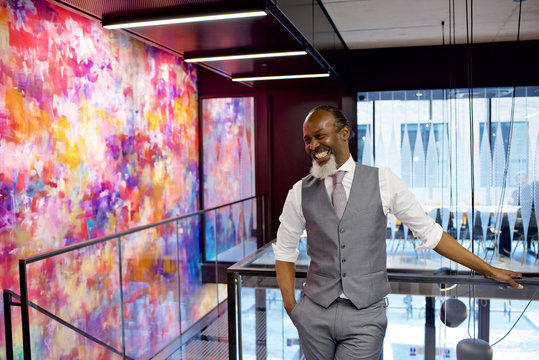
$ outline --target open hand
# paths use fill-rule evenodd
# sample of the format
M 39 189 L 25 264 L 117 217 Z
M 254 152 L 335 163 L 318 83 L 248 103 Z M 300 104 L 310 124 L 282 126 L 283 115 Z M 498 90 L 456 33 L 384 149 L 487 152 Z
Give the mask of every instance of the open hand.
M 509 284 L 512 288 L 522 289 L 523 287 L 522 285 L 517 283 L 514 279 L 522 279 L 522 274 L 509 270 L 502 269 L 494 267 L 493 266 L 491 274 L 485 276 L 485 277 L 493 279 L 499 282 Z

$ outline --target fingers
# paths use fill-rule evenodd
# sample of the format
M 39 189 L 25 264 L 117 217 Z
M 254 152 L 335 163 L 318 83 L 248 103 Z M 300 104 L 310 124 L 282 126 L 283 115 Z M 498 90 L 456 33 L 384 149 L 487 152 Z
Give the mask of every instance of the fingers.
M 523 274 L 508 270 L 501 270 L 501 273 L 498 274 L 500 275 L 493 278 L 500 282 L 508 284 L 509 285 L 503 285 L 499 286 L 500 289 L 509 288 L 511 287 L 517 289 L 523 289 L 523 286 L 515 281 L 514 279 L 522 279 L 522 275 Z
M 519 284 L 512 279 L 511 278 L 508 282 L 513 288 L 521 289 L 524 287 L 520 284 Z

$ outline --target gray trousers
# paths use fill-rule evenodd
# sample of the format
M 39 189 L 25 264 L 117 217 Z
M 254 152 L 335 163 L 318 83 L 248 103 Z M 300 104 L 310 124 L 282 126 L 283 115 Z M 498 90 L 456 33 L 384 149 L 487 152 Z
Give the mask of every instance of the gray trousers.
M 350 301 L 343 299 L 337 299 L 327 309 L 315 303 L 304 295 L 292 311 L 291 318 L 299 333 L 301 347 L 307 360 L 331 360 L 366 359 L 379 360 L 387 326 L 386 307 L 386 300 L 384 299 L 369 306 L 358 310 Z

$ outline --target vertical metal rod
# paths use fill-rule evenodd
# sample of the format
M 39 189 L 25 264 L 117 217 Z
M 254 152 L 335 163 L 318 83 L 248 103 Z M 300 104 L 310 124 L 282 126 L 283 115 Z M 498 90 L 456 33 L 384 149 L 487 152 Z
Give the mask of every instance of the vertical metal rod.
M 227 287 L 228 297 L 227 301 L 228 309 L 228 327 L 229 349 L 229 359 L 236 360 L 237 358 L 237 340 L 236 333 L 237 335 L 236 312 L 236 292 L 235 273 L 227 272 Z
M 267 239 L 266 232 L 266 212 L 265 205 L 266 207 L 265 200 L 265 195 L 263 195 L 261 201 L 262 199 L 262 231 L 263 229 L 262 236 L 262 244 L 258 247 L 262 247 L 265 243 L 266 244 Z
M 4 321 L 5 335 L 6 357 L 7 360 L 13 360 L 13 343 L 12 328 L 11 307 L 12 297 L 10 293 L 4 290 L 3 294 L 4 312 Z
M 125 318 L 124 307 L 123 284 L 122 267 L 121 244 L 121 237 L 118 237 L 118 250 L 119 272 L 120 294 L 121 317 L 122 337 L 122 355 L 124 360 L 126 359 L 125 333 Z
M 425 355 L 424 360 L 434 360 L 436 355 L 435 342 L 435 297 L 426 296 L 425 315 L 425 343 L 424 347 L 425 351 L 424 353 Z
M 254 207 L 256 215 L 256 219 L 252 219 L 254 223 L 256 220 L 256 234 L 257 248 L 263 247 L 264 243 L 266 237 L 264 233 L 265 229 L 264 222 L 265 224 L 264 213 L 265 215 L 264 208 L 265 204 L 264 203 L 264 195 L 260 198 L 256 198 L 254 201 Z
M 237 328 L 238 330 L 237 337 L 239 360 L 242 360 L 243 356 L 242 351 L 242 324 L 241 313 L 242 309 L 241 304 L 241 276 L 237 272 L 235 280 L 236 281 L 237 301 Z
M 243 233 L 240 234 L 239 230 L 240 228 L 239 224 L 240 222 L 238 224 L 237 233 L 240 237 L 240 239 L 242 243 L 242 249 L 243 251 L 242 256 L 245 257 L 247 256 L 246 249 L 246 242 L 250 240 L 250 235 L 248 229 L 246 229 L 245 222 L 246 221 L 242 221 L 241 223 L 245 225 L 243 227 L 244 229 Z M 239 213 L 243 209 L 245 209 L 244 205 L 245 201 L 240 202 L 242 203 L 236 204 L 236 205 L 240 206 L 240 208 Z M 244 217 L 245 219 L 245 212 L 243 212 Z
M 478 338 L 483 340 L 489 343 L 489 339 L 490 317 L 490 299 L 479 299 L 478 302 Z
M 204 159 L 204 138 L 203 134 L 204 130 L 203 113 L 203 99 L 199 99 L 198 104 L 198 140 L 199 146 L 198 150 L 199 164 L 199 192 L 198 190 L 199 198 L 198 209 L 205 209 L 204 183 L 205 176 L 204 169 L 205 164 Z M 202 231 L 200 231 L 200 245 L 202 256 L 202 261 L 204 262 L 208 261 L 206 254 L 206 214 L 201 214 L 200 216 L 201 222 L 200 227 Z
M 181 312 L 181 303 L 182 299 L 181 288 L 181 280 L 180 273 L 181 275 L 180 264 L 180 239 L 179 224 L 179 220 L 174 223 L 176 224 L 177 242 L 177 274 L 178 288 L 177 286 L 178 292 L 178 314 L 179 334 L 180 344 L 183 344 L 182 339 L 182 325 L 181 321 L 182 317 Z
M 375 144 L 376 134 L 375 130 L 376 122 L 375 118 L 376 110 L 376 106 L 375 101 L 373 101 L 372 106 L 372 127 L 371 131 L 372 145 L 372 156 L 373 161 L 372 165 L 373 167 L 376 163 L 376 142 Z
M 31 360 L 31 348 L 30 325 L 29 317 L 28 294 L 27 284 L 26 263 L 26 259 L 19 259 L 19 268 L 21 300 L 21 318 L 22 326 L 23 348 L 24 360 Z
M 215 215 L 216 222 L 214 226 L 215 230 L 215 234 L 214 238 L 215 242 L 215 249 L 214 270 L 215 281 L 214 279 L 216 290 L 216 303 L 219 304 L 219 298 L 218 277 L 218 249 L 217 226 L 217 210 L 216 213 L 216 217 Z M 224 229 L 225 242 L 227 241 L 226 237 L 228 236 L 228 231 L 227 233 L 228 226 Z M 224 211 L 227 208 L 223 208 Z M 223 221 L 228 221 L 228 219 L 227 219 Z M 230 209 L 232 209 L 231 207 L 230 205 Z

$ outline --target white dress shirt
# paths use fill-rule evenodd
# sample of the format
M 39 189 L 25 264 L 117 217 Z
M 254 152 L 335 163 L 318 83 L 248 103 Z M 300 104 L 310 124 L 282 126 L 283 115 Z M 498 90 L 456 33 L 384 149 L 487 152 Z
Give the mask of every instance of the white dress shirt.
M 410 228 L 416 237 L 424 243 L 416 249 L 432 249 L 436 247 L 441 238 L 443 231 L 440 225 L 427 215 L 403 180 L 398 177 L 388 168 L 379 168 L 379 179 L 380 195 L 384 214 L 391 213 Z M 305 229 L 305 220 L 302 209 L 302 182 L 300 179 L 288 193 L 280 219 L 280 224 L 277 234 L 277 242 L 273 246 L 276 260 L 291 262 L 295 262 L 299 253 L 297 248 L 299 240 Z M 338 170 L 347 171 L 342 182 L 348 199 L 355 171 L 355 162 L 351 156 Z M 333 191 L 332 177 L 328 176 L 323 180 L 330 199 Z

